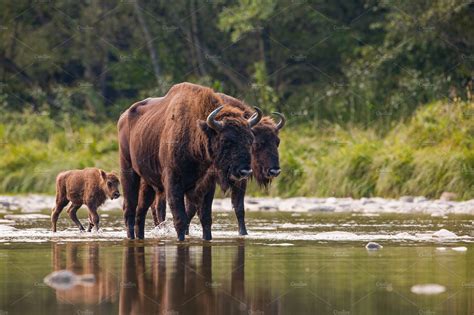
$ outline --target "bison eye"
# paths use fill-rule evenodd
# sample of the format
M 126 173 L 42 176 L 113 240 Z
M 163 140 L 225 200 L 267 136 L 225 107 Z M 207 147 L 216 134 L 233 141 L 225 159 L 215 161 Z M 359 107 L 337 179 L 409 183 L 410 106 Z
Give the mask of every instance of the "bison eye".
M 112 182 L 108 181 L 107 183 L 108 187 L 112 187 L 113 183 L 112 185 Z

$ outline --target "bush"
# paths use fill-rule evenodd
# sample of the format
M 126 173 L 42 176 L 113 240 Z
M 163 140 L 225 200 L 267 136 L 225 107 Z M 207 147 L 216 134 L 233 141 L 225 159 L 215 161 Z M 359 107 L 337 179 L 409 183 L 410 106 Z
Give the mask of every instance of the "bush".
M 374 130 L 348 126 L 324 125 L 316 127 L 309 123 L 295 126 L 290 118 L 288 126 L 281 132 L 280 160 L 282 173 L 265 192 L 253 182 L 249 185 L 249 195 L 268 195 L 285 197 L 296 196 L 310 196 L 365 197 L 374 196 L 397 197 L 401 195 L 422 195 L 435 199 L 444 191 L 456 192 L 461 199 L 474 198 L 474 103 L 451 103 L 436 102 L 420 108 L 407 122 L 401 122 L 384 136 Z M 0 122 L 0 137 L 3 141 L 0 163 L 0 193 L 21 193 L 32 192 L 53 193 L 55 177 L 62 170 L 94 166 L 118 172 L 118 148 L 115 123 L 96 124 L 72 122 L 68 119 L 59 122 L 46 115 L 25 114 L 5 116 Z

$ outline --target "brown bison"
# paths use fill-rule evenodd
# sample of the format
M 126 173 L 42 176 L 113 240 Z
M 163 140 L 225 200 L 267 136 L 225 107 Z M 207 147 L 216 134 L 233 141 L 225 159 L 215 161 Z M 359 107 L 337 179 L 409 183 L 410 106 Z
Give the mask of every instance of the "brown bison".
M 106 172 L 97 168 L 87 168 L 82 170 L 73 170 L 62 172 L 57 176 L 56 183 L 56 205 L 53 209 L 51 217 L 52 227 L 52 231 L 56 233 L 56 225 L 60 214 L 64 207 L 70 202 L 72 202 L 67 211 L 72 220 L 78 227 L 81 232 L 85 230 L 76 215 L 77 210 L 84 204 L 89 208 L 89 224 L 88 231 L 91 231 L 92 227 L 99 228 L 99 217 L 96 210 L 104 203 L 107 198 L 114 199 L 120 197 L 119 188 L 120 183 L 118 178 L 115 174 Z
M 268 186 L 273 178 L 277 177 L 280 173 L 278 148 L 280 141 L 278 136 L 279 130 L 284 127 L 286 120 L 281 113 L 273 113 L 281 118 L 277 124 L 269 117 L 263 117 L 259 123 L 252 128 L 255 139 L 252 145 L 252 175 L 260 186 Z M 245 223 L 244 200 L 247 184 L 247 179 L 239 181 L 230 181 L 232 205 L 238 221 L 240 235 L 248 235 Z M 151 207 L 155 226 L 164 221 L 166 214 L 166 197 L 162 193 L 157 195 Z M 253 113 L 250 107 L 241 101 L 225 94 L 218 93 L 226 105 L 229 105 L 240 109 L 245 112 L 244 117 L 250 117 Z M 186 207 L 189 223 L 201 206 L 187 201 Z
M 132 239 L 136 236 L 140 239 L 144 238 L 144 226 L 147 211 L 154 199 L 156 193 L 164 193 L 173 215 L 175 227 L 179 240 L 184 240 L 188 219 L 185 208 L 184 197 L 193 204 L 203 205 L 200 214 L 204 240 L 211 239 L 211 209 L 215 186 L 214 181 L 215 176 L 223 187 L 229 187 L 229 183 L 247 178 L 251 173 L 251 148 L 254 138 L 251 128 L 261 120 L 261 111 L 257 108 L 257 115 L 245 119 L 243 110 L 230 106 L 225 106 L 223 100 L 212 89 L 189 83 L 182 83 L 172 87 L 163 98 L 159 98 L 160 106 L 153 106 L 154 98 L 133 104 L 120 118 L 118 124 L 119 150 L 124 201 L 123 208 L 128 237 Z M 211 169 L 216 171 L 211 174 Z

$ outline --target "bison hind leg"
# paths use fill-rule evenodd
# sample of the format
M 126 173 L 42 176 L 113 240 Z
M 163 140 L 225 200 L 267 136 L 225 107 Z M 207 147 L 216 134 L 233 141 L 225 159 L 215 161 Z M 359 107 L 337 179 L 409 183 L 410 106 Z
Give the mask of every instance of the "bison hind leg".
M 138 203 L 136 211 L 135 226 L 135 235 L 140 239 L 144 239 L 144 235 L 146 215 L 149 208 L 153 202 L 155 198 L 155 192 L 151 186 L 145 183 L 143 179 L 141 181 L 139 194 Z
M 77 217 L 77 210 L 83 205 L 81 204 L 76 204 L 72 203 L 67 210 L 67 212 L 69 215 L 72 221 L 74 222 L 81 232 L 85 230 L 81 223 L 80 222 Z

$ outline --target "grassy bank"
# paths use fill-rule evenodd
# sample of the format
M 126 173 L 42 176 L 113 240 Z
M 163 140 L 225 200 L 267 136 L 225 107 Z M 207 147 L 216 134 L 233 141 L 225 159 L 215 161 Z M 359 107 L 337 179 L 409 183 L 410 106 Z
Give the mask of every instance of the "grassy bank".
M 290 123 L 282 135 L 281 153 L 282 174 L 266 193 L 252 184 L 250 194 L 257 195 L 269 194 L 276 196 L 350 196 L 354 197 L 373 196 L 396 197 L 402 195 L 423 195 L 430 198 L 437 198 L 444 191 L 456 192 L 461 200 L 474 198 L 474 103 L 454 103 L 436 102 L 422 107 L 407 122 L 401 122 L 382 135 L 373 129 L 357 127 L 324 126 L 307 123 L 297 126 Z M 0 162 L 0 193 L 22 193 L 31 192 L 54 193 L 54 180 L 57 173 L 66 169 L 95 166 L 110 170 L 118 170 L 116 131 L 115 123 L 87 124 L 75 123 L 66 117 L 60 120 L 52 120 L 49 116 L 26 113 L 20 116 L 16 115 L 3 117 L 0 126 L 1 151 Z

